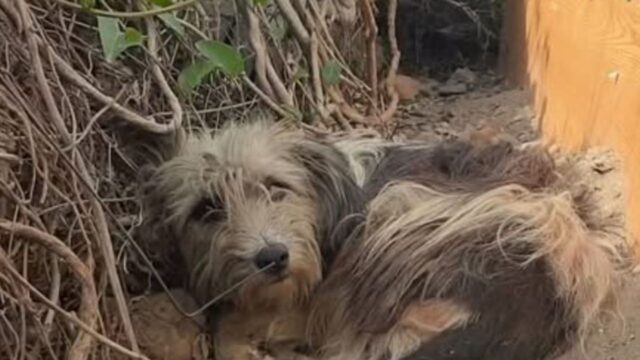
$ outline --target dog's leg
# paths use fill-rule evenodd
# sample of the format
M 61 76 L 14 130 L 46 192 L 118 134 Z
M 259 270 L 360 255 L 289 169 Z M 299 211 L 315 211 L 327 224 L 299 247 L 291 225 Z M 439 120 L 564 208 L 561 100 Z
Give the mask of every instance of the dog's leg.
M 259 348 L 260 339 L 266 325 L 261 323 L 260 318 L 238 313 L 223 316 L 218 325 L 218 329 L 215 335 L 215 351 L 217 360 L 266 360 L 270 358 Z
M 227 360 L 267 360 L 272 358 L 286 360 L 302 360 L 309 359 L 303 354 L 297 352 L 296 348 L 308 345 L 305 337 L 306 321 L 306 310 L 292 309 L 280 314 L 269 312 L 264 314 L 260 313 L 242 314 L 238 313 L 225 316 L 220 322 L 216 336 L 216 359 Z
M 472 319 L 472 313 L 463 306 L 453 301 L 452 300 L 432 300 L 415 302 L 408 307 L 399 321 L 387 337 L 387 341 L 384 342 L 384 348 L 377 347 L 374 351 L 373 358 L 379 359 L 383 357 L 385 353 L 389 355 L 389 359 L 394 360 L 400 359 L 418 349 L 420 345 L 447 330 L 464 326 Z

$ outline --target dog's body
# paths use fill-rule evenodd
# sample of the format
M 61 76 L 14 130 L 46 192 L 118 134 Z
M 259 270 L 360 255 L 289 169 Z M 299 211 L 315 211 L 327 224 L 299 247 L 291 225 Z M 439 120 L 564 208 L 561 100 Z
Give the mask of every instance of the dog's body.
M 611 241 L 618 224 L 610 229 L 608 219 L 591 208 L 590 198 L 567 178 L 571 169 L 559 169 L 545 152 L 538 148 L 521 150 L 504 143 L 476 147 L 463 142 L 430 146 L 422 144 L 392 144 L 374 137 L 315 139 L 260 123 L 228 127 L 215 136 L 191 139 L 143 181 L 144 222 L 139 230 L 149 249 L 179 248 L 192 293 L 203 303 L 247 278 L 252 277 L 217 307 L 217 351 L 220 359 L 256 359 L 256 347 L 263 342 L 289 342 L 312 346 L 314 357 L 339 360 L 444 359 L 540 360 L 562 351 L 575 342 L 616 291 L 616 250 Z
M 430 146 L 363 143 L 363 147 L 347 146 L 345 151 L 357 154 L 350 157 L 364 178 L 359 180 L 367 202 L 366 216 L 347 242 L 315 296 L 310 323 L 324 349 L 323 356 L 334 359 L 445 359 L 540 360 L 561 353 L 583 336 L 586 328 L 617 292 L 618 250 L 614 245 L 623 245 L 619 218 L 602 213 L 588 193 L 580 186 L 570 165 L 559 167 L 543 149 L 532 147 L 519 149 L 506 142 L 473 146 L 463 141 Z

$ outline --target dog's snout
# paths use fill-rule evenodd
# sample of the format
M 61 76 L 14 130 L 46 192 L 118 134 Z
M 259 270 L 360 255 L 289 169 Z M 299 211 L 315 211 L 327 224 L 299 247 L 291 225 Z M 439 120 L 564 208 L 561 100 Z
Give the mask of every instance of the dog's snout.
M 271 266 L 268 271 L 273 272 L 279 272 L 283 270 L 287 267 L 289 258 L 289 254 L 288 250 L 285 246 L 280 244 L 274 245 L 269 245 L 260 250 L 255 257 L 254 260 L 255 265 L 260 269 L 263 269 L 269 266 Z

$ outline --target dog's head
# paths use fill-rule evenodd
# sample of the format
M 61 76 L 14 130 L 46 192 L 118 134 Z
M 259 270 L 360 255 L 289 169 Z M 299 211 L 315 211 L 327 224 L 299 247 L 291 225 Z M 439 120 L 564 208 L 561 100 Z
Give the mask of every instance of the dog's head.
M 200 301 L 204 302 L 243 282 L 228 298 L 235 306 L 246 307 L 285 305 L 304 300 L 322 277 L 323 268 L 340 246 L 329 239 L 345 215 L 358 211 L 358 190 L 345 158 L 331 146 L 308 140 L 300 133 L 265 122 L 256 122 L 251 124 L 227 126 L 213 136 L 205 134 L 187 137 L 168 159 L 152 169 L 144 171 L 140 192 L 143 211 L 143 222 L 137 232 L 137 238 L 162 255 L 165 259 L 185 267 L 190 287 Z

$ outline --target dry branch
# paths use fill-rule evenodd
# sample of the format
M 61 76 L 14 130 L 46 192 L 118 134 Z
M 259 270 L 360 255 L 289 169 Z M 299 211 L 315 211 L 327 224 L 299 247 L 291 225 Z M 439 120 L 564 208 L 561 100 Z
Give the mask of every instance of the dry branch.
M 3 232 L 19 236 L 25 240 L 34 242 L 43 247 L 56 254 L 68 264 L 80 282 L 82 289 L 81 306 L 80 304 L 79 317 L 80 321 L 90 329 L 94 329 L 98 316 L 98 302 L 96 290 L 92 275 L 92 270 L 84 263 L 60 240 L 42 231 L 26 225 L 11 222 L 4 220 L 0 220 L 0 228 Z M 91 350 L 92 340 L 88 333 L 81 332 L 69 351 L 69 359 L 76 360 L 87 359 Z M 12 271 L 13 269 L 5 267 L 5 271 Z
M 97 9 L 87 9 L 80 5 L 75 3 L 64 0 L 54 0 L 64 6 L 96 15 L 107 17 L 122 18 L 128 18 L 132 19 L 137 18 L 146 18 L 155 16 L 180 10 L 194 5 L 201 0 L 187 0 L 170 5 L 162 8 L 133 12 L 126 12 L 108 11 Z
M 139 353 L 127 349 L 95 331 L 92 326 L 83 321 L 72 314 L 66 311 L 54 303 L 32 285 L 22 276 L 0 255 L 0 268 L 4 268 L 10 275 L 48 306 L 62 316 L 80 328 L 84 333 L 119 352 L 134 359 L 149 360 L 147 357 Z M 75 358 L 70 354 L 68 358 L 71 359 Z M 89 347 L 84 350 L 91 350 Z
M 377 27 L 375 21 L 374 15 L 370 0 L 360 0 L 362 9 L 364 16 L 366 36 L 368 44 L 367 67 L 369 79 L 369 83 L 372 92 L 373 106 L 375 108 L 377 107 L 378 93 L 377 66 L 377 52 L 376 48 L 377 42 Z
M 106 268 L 128 338 L 134 350 L 138 351 L 137 342 L 127 307 L 123 289 L 118 275 L 113 247 L 105 216 L 101 205 L 95 198 L 91 198 L 90 204 L 93 209 L 101 248 Z M 34 28 L 26 0 L 21 0 L 19 4 L 29 46 L 31 57 L 42 96 L 44 97 L 49 114 L 53 119 L 59 135 L 61 136 L 66 146 L 73 145 L 73 140 L 65 125 L 64 120 L 57 106 L 45 75 L 43 65 L 40 59 L 40 54 Z M 94 182 L 81 155 L 77 154 L 74 158 L 79 171 L 84 180 L 90 187 L 94 187 Z M 78 355 L 73 357 L 79 359 L 86 358 L 90 347 L 90 341 L 84 340 L 88 343 L 78 347 Z M 78 151 L 74 148 L 74 153 Z

